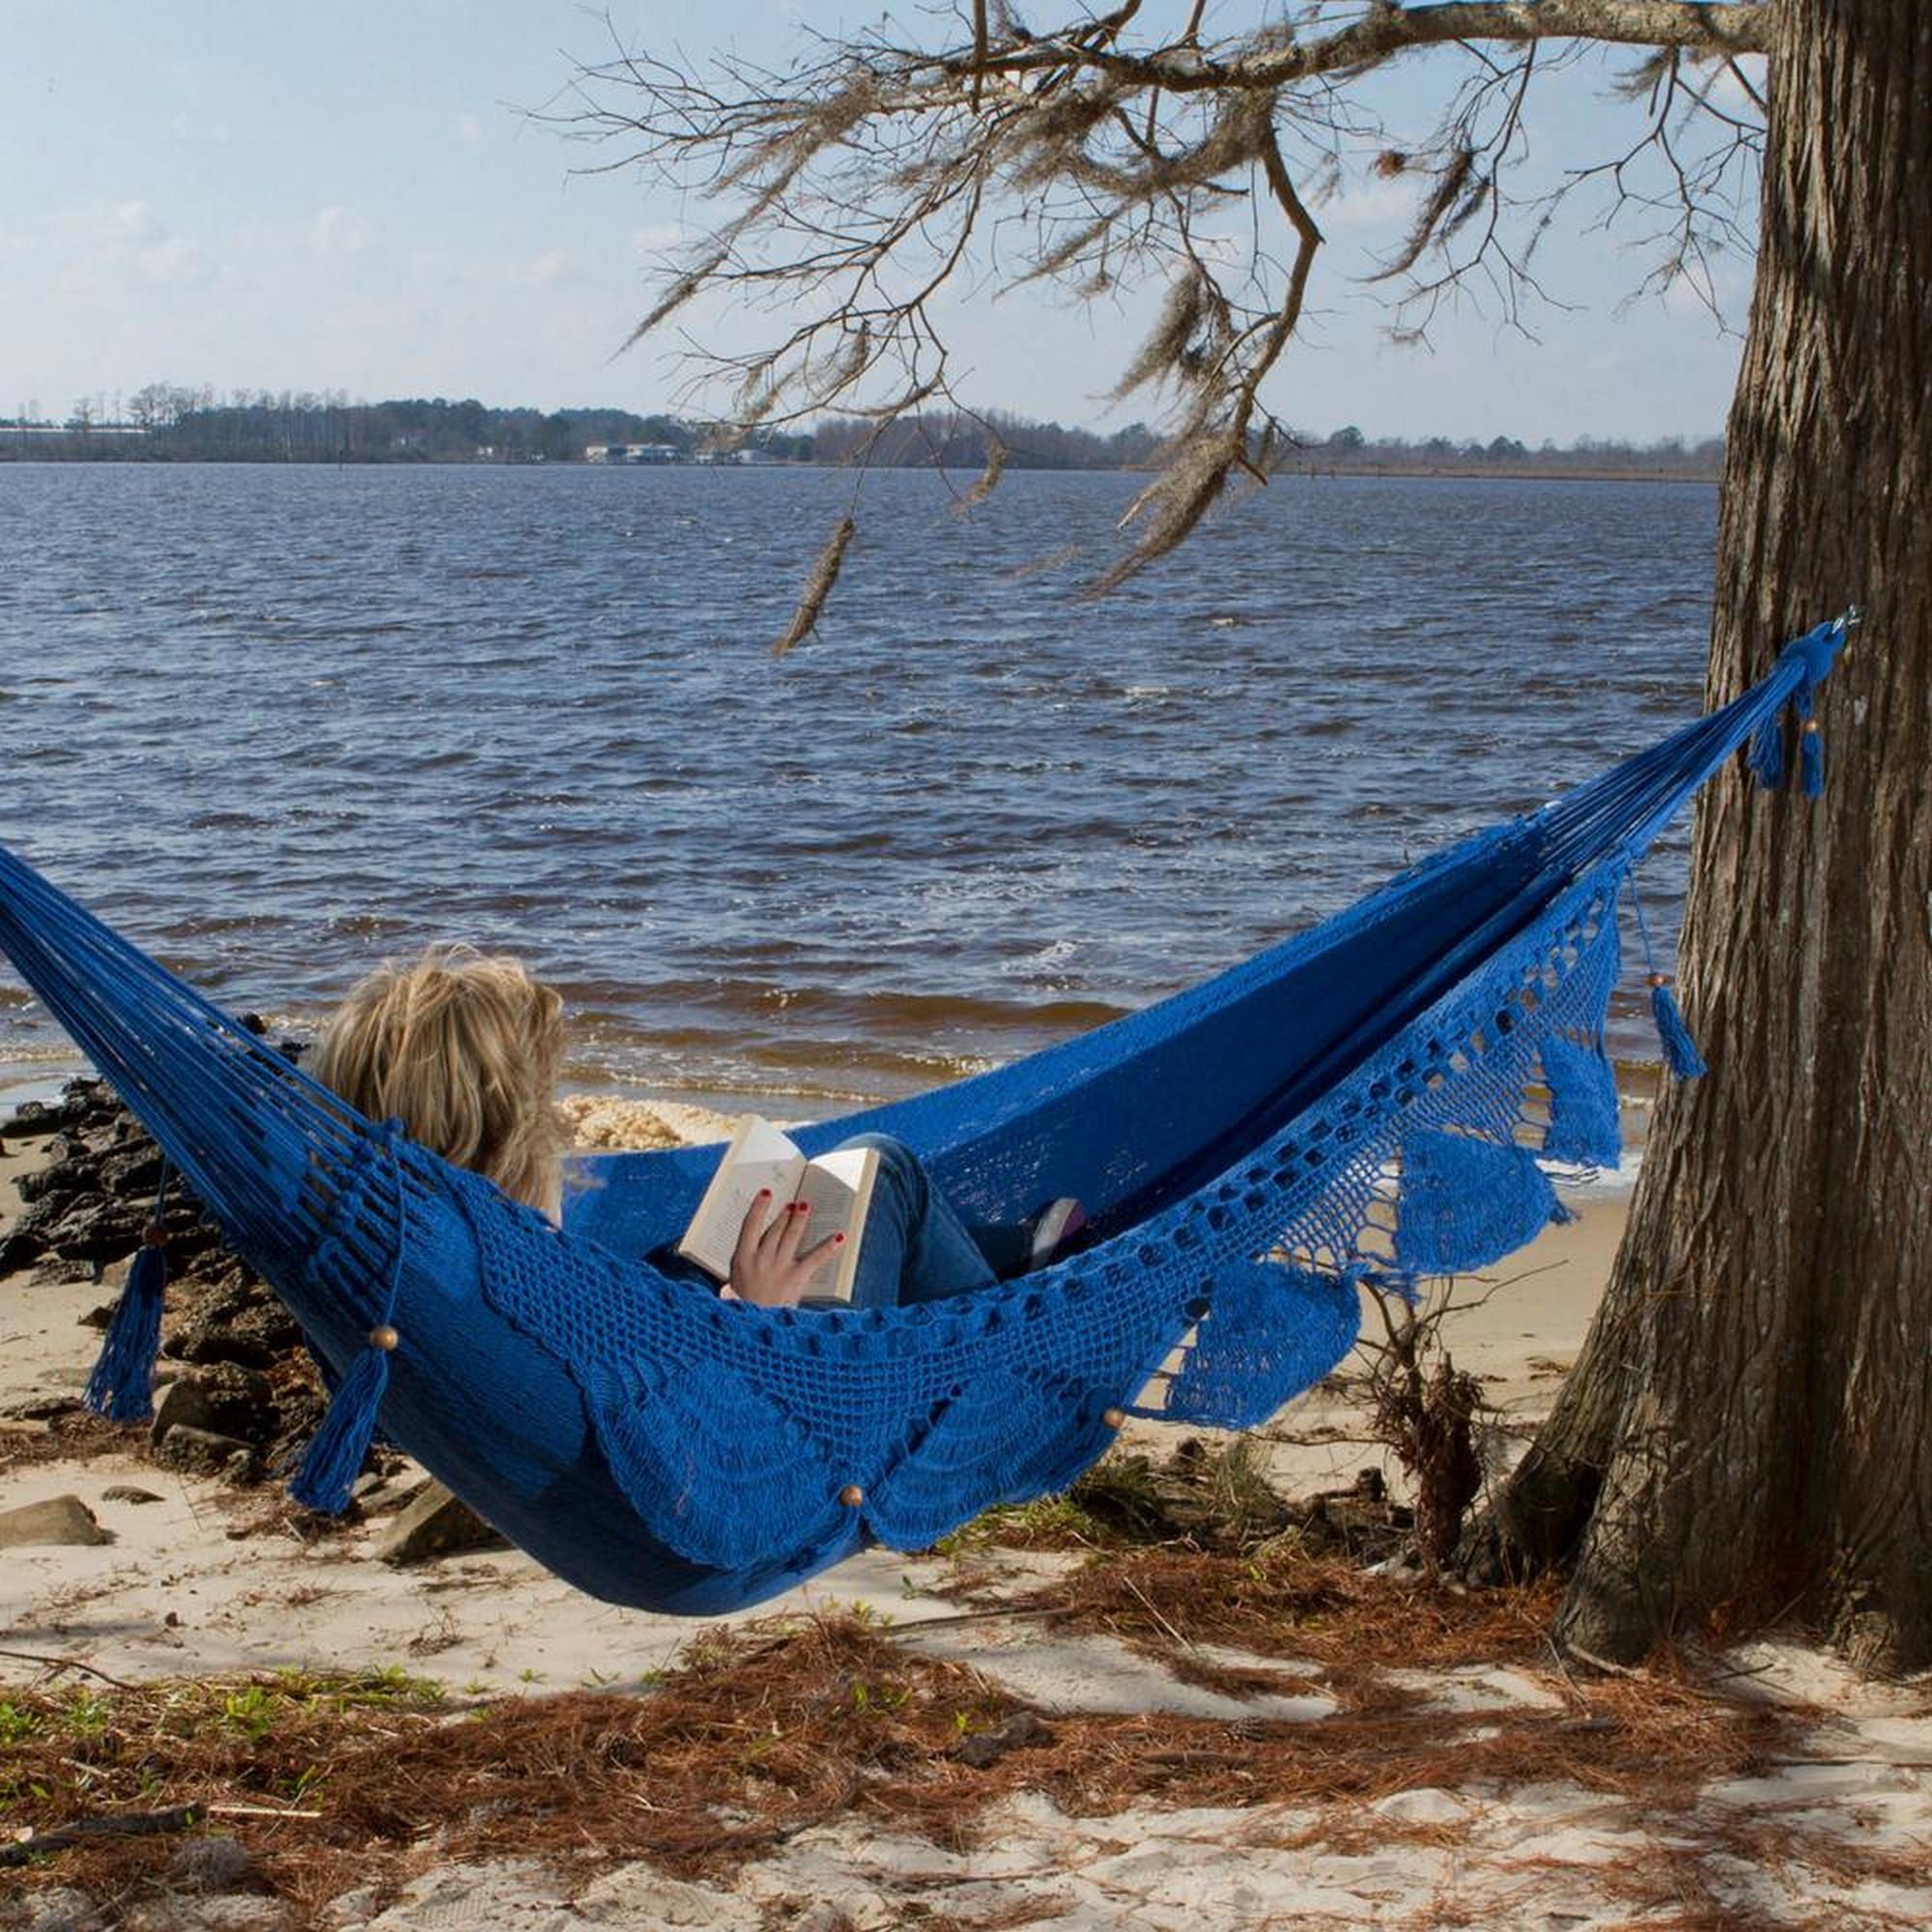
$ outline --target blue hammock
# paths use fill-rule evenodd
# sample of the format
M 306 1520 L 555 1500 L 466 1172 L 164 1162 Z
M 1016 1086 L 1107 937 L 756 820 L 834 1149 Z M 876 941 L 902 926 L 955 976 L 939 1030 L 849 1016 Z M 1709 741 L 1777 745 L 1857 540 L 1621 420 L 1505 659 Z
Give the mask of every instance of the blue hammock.
M 1256 1425 L 1332 1368 L 1355 1339 L 1360 1289 L 1490 1264 L 1561 1213 L 1540 1159 L 1609 1163 L 1617 1157 L 1616 1095 L 1603 1031 L 1618 962 L 1618 901 L 1631 867 L 1673 811 L 1747 739 L 1760 776 L 1777 781 L 1787 706 L 1805 718 L 1849 620 L 1801 638 L 1747 694 L 1539 811 L 1464 839 L 1329 922 L 1165 1002 L 992 1073 L 802 1132 L 810 1151 L 869 1129 L 909 1142 L 970 1221 L 1009 1224 L 1057 1193 L 1083 1199 L 1102 1238 L 1056 1266 L 952 1300 L 898 1310 L 804 1313 L 725 1302 L 639 1260 L 680 1235 L 720 1155 L 717 1147 L 592 1159 L 559 1232 L 485 1182 L 362 1117 L 0 848 L 0 948 L 197 1189 L 228 1239 L 289 1303 L 337 1389 L 295 1488 L 304 1501 L 340 1506 L 376 1424 L 522 1548 L 572 1583 L 615 1603 L 687 1614 L 727 1611 L 781 1592 L 868 1542 L 922 1548 L 986 1507 L 1061 1489 L 1109 1446 L 1126 1411 L 1236 1429 Z M 146 1261 L 134 1268 L 95 1394 L 118 1414 L 148 1411 L 161 1277 Z M 1696 1070 L 1665 984 L 1652 992 L 1678 1070 Z M 1805 724 L 1804 779 L 1817 788 L 1817 734 Z

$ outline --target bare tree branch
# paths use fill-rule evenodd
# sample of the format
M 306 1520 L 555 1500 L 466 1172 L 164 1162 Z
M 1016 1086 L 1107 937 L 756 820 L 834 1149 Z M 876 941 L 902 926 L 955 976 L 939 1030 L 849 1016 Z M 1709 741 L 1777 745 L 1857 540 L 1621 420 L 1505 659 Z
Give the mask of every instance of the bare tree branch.
M 691 340 L 694 387 L 728 381 L 734 425 L 797 423 L 834 411 L 883 425 L 936 398 L 960 412 L 939 298 L 1052 282 L 1079 298 L 1150 287 L 1164 295 L 1155 326 L 1126 365 L 1114 392 L 1160 391 L 1170 439 L 1165 467 L 1129 511 L 1134 548 L 1095 582 L 1106 588 L 1182 542 L 1239 471 L 1262 478 L 1286 433 L 1262 394 L 1301 320 L 1322 234 L 1309 210 L 1349 176 L 1371 170 L 1417 181 L 1416 218 L 1381 275 L 1396 284 L 1396 334 L 1421 337 L 1438 304 L 1472 283 L 1518 327 L 1524 300 L 1546 297 L 1531 271 L 1537 243 L 1567 198 L 1591 189 L 1641 222 L 1655 260 L 1646 287 L 1687 277 L 1715 303 L 1715 258 L 1742 242 L 1759 124 L 1736 60 L 1769 44 L 1776 9 L 1747 0 L 1315 0 L 1294 22 L 1264 17 L 1217 34 L 1209 0 L 1173 0 L 1166 25 L 1139 0 L 1038 31 L 1000 0 L 958 0 L 955 42 L 932 47 L 895 44 L 890 23 L 831 42 L 785 73 L 726 56 L 693 71 L 628 50 L 580 74 L 565 131 L 608 145 L 598 170 L 635 167 L 715 202 L 724 218 L 672 268 L 638 336 L 711 296 L 776 318 L 764 347 L 731 354 Z M 1569 62 L 1579 40 L 1647 51 L 1626 85 L 1647 100 L 1643 126 L 1626 153 L 1517 200 L 1506 185 L 1524 158 L 1523 107 L 1533 79 Z M 1369 70 L 1428 48 L 1457 81 L 1433 133 L 1396 147 L 1349 84 Z M 838 568 L 816 573 L 800 609 L 814 619 Z
M 1255 48 L 1223 61 L 1164 52 L 1140 56 L 1092 49 L 1089 63 L 1118 79 L 1178 93 L 1243 89 L 1272 90 L 1328 73 L 1366 70 L 1406 50 L 1486 41 L 1519 43 L 1574 38 L 1601 43 L 1677 48 L 1726 57 L 1770 51 L 1773 8 L 1759 0 L 1445 0 L 1423 8 L 1375 4 L 1358 21 L 1316 41 Z M 1065 58 L 1065 38 L 1046 36 L 987 62 L 987 71 L 1023 75 Z

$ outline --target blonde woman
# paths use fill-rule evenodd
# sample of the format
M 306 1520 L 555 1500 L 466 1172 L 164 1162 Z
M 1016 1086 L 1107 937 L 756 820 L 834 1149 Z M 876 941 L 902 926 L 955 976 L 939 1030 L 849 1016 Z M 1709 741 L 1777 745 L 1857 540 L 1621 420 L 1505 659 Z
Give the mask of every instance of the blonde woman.
M 433 947 L 412 966 L 384 966 L 356 985 L 325 1029 L 313 1065 L 314 1076 L 372 1120 L 399 1119 L 412 1138 L 559 1223 L 568 1125 L 554 1101 L 563 1050 L 562 1000 L 511 957 L 486 955 L 468 946 Z M 998 1278 L 987 1252 L 1002 1254 L 1012 1273 L 1042 1264 L 1078 1238 L 1086 1220 L 1071 1199 L 1053 1203 L 1029 1228 L 970 1231 L 905 1145 L 884 1136 L 864 1136 L 881 1156 L 851 1300 L 859 1308 L 938 1299 L 986 1285 Z M 738 1298 L 769 1306 L 797 1304 L 838 1239 L 810 1242 L 809 1208 L 793 1202 L 765 1227 L 768 1207 L 761 1202 L 745 1221 L 726 1286 Z M 670 1258 L 655 1258 L 671 1272 L 687 1272 Z
M 509 1195 L 560 1220 L 563 1161 L 570 1128 L 554 1101 L 563 1050 L 562 999 L 512 958 L 485 955 L 469 946 L 433 947 L 412 966 L 386 965 L 358 983 L 327 1025 L 311 1067 L 315 1077 L 372 1120 L 399 1119 L 412 1137 L 454 1163 L 482 1174 Z

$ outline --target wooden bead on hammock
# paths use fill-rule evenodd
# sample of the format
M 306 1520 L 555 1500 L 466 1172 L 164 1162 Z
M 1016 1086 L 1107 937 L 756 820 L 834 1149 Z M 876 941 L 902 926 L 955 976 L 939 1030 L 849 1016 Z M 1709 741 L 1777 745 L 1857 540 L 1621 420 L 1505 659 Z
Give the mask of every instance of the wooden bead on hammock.
M 393 1325 L 384 1323 L 369 1330 L 367 1339 L 370 1346 L 384 1352 L 394 1351 L 399 1345 L 399 1333 Z
M 1126 1418 L 1123 1409 L 1117 1406 L 1109 1406 L 1102 1411 L 1101 1420 L 1106 1428 L 1117 1431 L 1122 1427 Z
M 838 1492 L 838 1501 L 847 1508 L 859 1508 L 863 1503 L 866 1496 L 863 1490 L 858 1484 L 848 1484 Z

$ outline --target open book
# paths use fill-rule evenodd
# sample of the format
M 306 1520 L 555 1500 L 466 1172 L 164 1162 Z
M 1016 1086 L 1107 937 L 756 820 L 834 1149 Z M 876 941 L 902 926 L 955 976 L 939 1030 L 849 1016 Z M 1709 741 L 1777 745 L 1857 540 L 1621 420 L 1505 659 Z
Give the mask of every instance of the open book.
M 849 1300 L 878 1161 L 876 1148 L 852 1148 L 808 1158 L 781 1129 L 755 1115 L 743 1118 L 676 1251 L 722 1282 L 726 1281 L 744 1224 L 761 1189 L 770 1189 L 767 1226 L 796 1199 L 811 1208 L 803 1245 L 809 1249 L 842 1232 L 845 1242 L 827 1251 L 820 1265 L 805 1286 L 807 1297 Z

